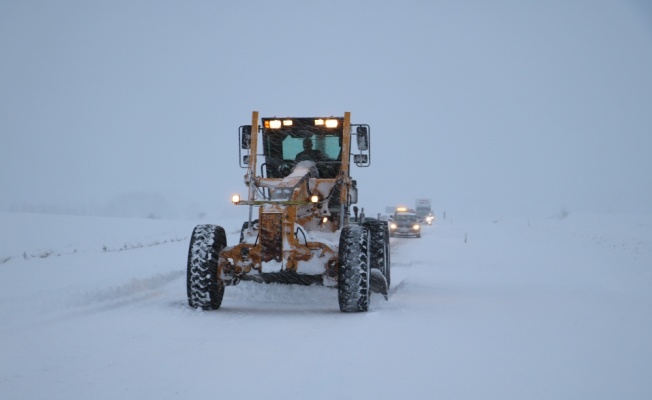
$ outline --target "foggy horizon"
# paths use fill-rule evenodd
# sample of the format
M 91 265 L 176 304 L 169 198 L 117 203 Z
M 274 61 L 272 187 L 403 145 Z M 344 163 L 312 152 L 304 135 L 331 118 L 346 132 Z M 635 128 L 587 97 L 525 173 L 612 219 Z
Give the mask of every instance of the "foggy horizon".
M 499 216 L 554 216 L 564 210 L 571 213 L 652 213 L 652 8 L 643 1 L 585 1 L 532 4 L 514 1 L 474 2 L 281 2 L 244 1 L 235 3 L 115 2 L 101 5 L 81 2 L 4 2 L 0 7 L 0 206 L 0 211 L 45 211 L 124 216 L 189 218 L 203 214 L 216 217 L 248 211 L 229 203 L 231 193 L 245 193 L 244 170 L 238 167 L 238 126 L 250 123 L 252 110 L 266 116 L 352 115 L 352 122 L 371 125 L 371 167 L 351 169 L 360 189 L 359 205 L 372 215 L 394 205 L 413 203 L 416 198 L 431 198 L 436 214 Z

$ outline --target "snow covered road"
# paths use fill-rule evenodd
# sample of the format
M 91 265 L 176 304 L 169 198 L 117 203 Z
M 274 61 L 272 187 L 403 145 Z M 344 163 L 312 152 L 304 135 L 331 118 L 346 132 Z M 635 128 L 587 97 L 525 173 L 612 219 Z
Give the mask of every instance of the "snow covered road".
M 188 241 L 194 222 L 79 217 L 0 213 L 0 399 L 183 399 L 207 397 L 297 399 L 407 398 L 422 399 L 579 399 L 650 398 L 652 394 L 652 317 L 652 218 L 648 216 L 572 215 L 565 219 L 443 220 L 426 229 L 421 239 L 392 238 L 392 285 L 389 302 L 375 294 L 368 314 L 341 314 L 335 289 L 246 283 L 227 288 L 221 310 L 210 312 L 192 310 L 186 304 L 185 269 Z M 224 223 L 230 244 L 237 240 L 241 220 Z

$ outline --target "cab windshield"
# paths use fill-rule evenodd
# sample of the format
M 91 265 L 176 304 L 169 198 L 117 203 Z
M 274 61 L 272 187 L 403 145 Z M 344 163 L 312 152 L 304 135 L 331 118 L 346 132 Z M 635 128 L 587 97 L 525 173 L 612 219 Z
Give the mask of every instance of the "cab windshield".
M 283 119 L 282 124 L 280 119 L 263 118 L 262 143 L 265 162 L 263 169 L 264 175 L 270 178 L 284 178 L 298 161 L 308 160 L 316 162 L 321 178 L 336 178 L 342 158 L 343 118 L 330 118 L 293 118 Z M 329 125 L 325 122 L 335 122 Z
M 312 149 L 321 152 L 326 160 L 336 160 L 339 158 L 341 150 L 339 137 L 335 136 L 318 135 L 314 135 L 310 138 L 312 142 Z M 306 139 L 298 137 L 287 136 L 282 141 L 282 154 L 280 158 L 284 160 L 295 160 L 298 154 L 304 151 L 303 141 Z

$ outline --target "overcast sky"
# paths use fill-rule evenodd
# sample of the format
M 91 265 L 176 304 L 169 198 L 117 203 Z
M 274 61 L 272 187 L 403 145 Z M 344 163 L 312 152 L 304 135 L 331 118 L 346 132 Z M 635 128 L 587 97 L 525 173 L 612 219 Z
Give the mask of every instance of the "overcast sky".
M 431 197 L 438 213 L 498 215 L 554 215 L 564 208 L 571 212 L 652 212 L 652 11 L 645 1 L 592 0 L 527 2 L 521 1 L 109 1 L 0 1 L 0 211 L 25 204 L 82 207 L 109 207 L 138 198 L 167 204 L 181 215 L 199 209 L 218 215 L 234 211 L 228 200 L 232 192 L 246 192 L 238 162 L 237 126 L 249 123 L 253 109 L 265 116 L 341 115 L 351 110 L 353 122 L 371 124 L 372 162 L 369 168 L 352 170 L 360 188 L 360 201 L 370 214 L 399 203 L 412 204 L 416 197 Z

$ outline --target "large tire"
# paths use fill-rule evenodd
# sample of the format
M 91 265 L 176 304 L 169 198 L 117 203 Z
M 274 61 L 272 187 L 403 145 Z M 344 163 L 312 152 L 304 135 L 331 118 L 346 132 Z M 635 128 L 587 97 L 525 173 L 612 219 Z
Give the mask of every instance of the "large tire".
M 339 245 L 338 293 L 340 310 L 343 312 L 368 312 L 370 293 L 370 276 L 368 259 L 369 253 L 368 245 L 369 235 L 368 229 L 358 225 L 350 225 L 342 228 Z
M 223 227 L 212 225 L 197 225 L 193 231 L 189 247 L 187 270 L 187 292 L 188 302 L 191 307 L 212 310 L 218 309 L 221 305 L 224 294 L 225 285 L 217 275 L 217 270 L 219 254 L 226 245 L 226 236 Z
M 389 239 L 390 235 L 387 223 L 386 221 L 378 220 L 372 220 L 368 221 L 365 221 L 364 226 L 367 227 L 370 233 L 370 267 L 380 270 L 386 280 L 388 290 L 390 286 L 390 252 Z

